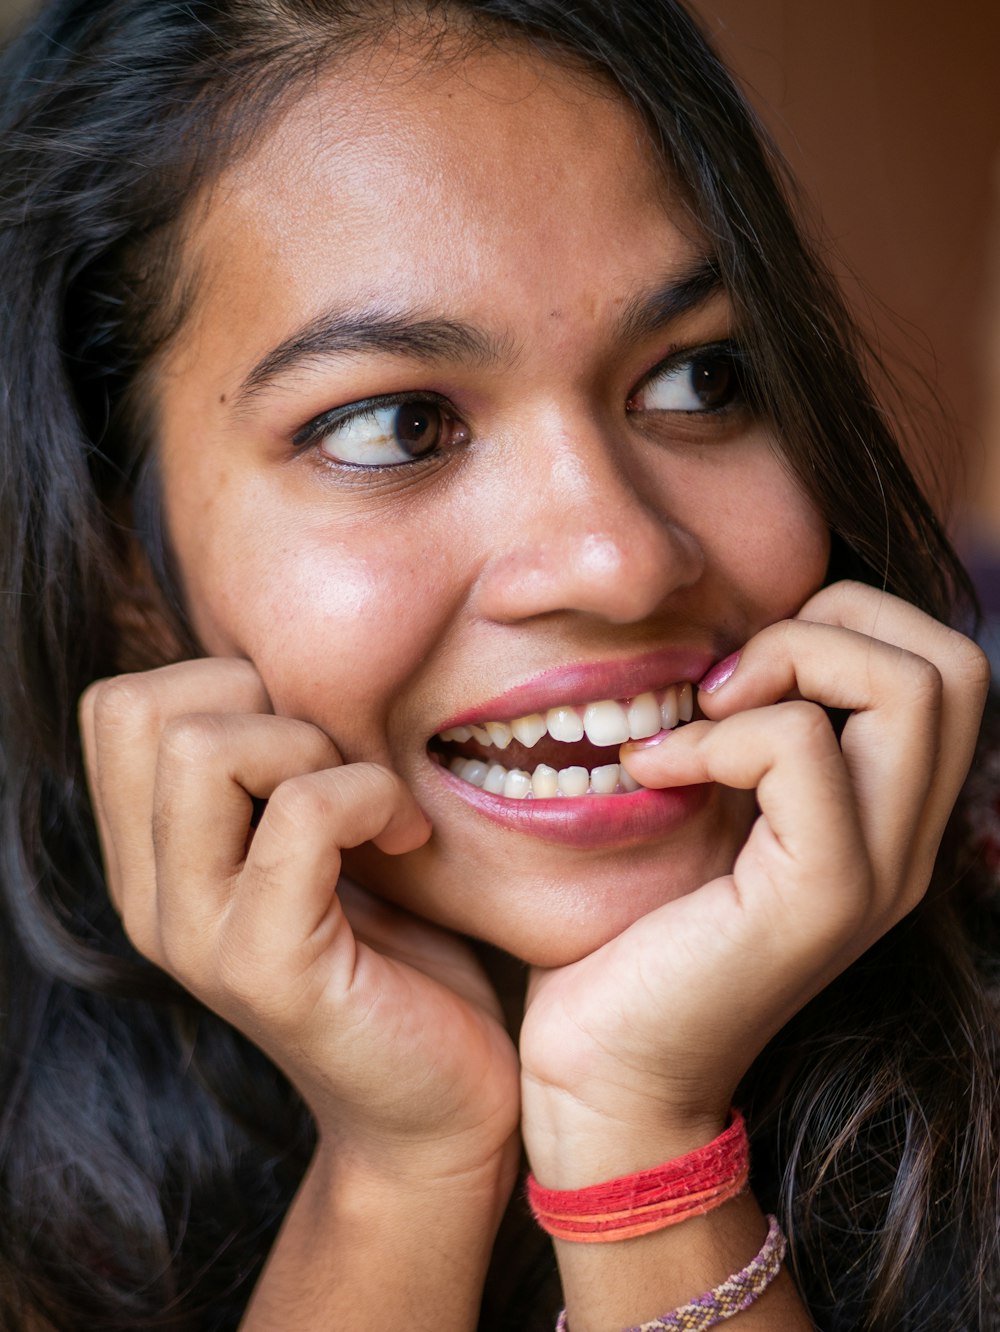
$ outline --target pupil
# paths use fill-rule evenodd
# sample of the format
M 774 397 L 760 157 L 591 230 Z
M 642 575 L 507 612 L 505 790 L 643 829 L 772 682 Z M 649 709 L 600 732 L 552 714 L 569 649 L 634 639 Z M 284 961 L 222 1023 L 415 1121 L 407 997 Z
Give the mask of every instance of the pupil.
M 398 442 L 412 456 L 419 456 L 437 445 L 441 422 L 439 409 L 431 403 L 403 404 L 397 409 L 395 431 Z
M 707 408 L 714 408 L 724 405 L 732 395 L 734 374 L 732 364 L 723 357 L 694 361 L 691 371 L 693 389 Z

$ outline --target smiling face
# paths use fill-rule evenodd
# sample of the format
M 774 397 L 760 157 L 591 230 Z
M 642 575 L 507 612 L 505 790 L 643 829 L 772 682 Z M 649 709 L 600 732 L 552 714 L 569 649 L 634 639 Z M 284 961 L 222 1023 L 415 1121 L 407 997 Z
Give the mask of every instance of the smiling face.
M 434 824 L 427 847 L 394 859 L 366 847 L 345 857 L 348 871 L 367 886 L 433 920 L 550 966 L 589 952 L 647 910 L 729 868 L 753 818 L 751 796 L 717 788 L 625 793 L 614 765 L 623 718 L 642 734 L 686 700 L 681 688 L 767 623 L 791 615 L 824 578 L 828 533 L 741 398 L 738 333 L 684 204 L 666 188 L 634 114 L 619 101 L 535 55 L 494 49 L 448 64 L 376 52 L 311 90 L 219 181 L 189 229 L 185 261 L 199 277 L 194 309 L 157 375 L 162 484 L 168 525 L 194 627 L 208 653 L 248 657 L 260 672 L 277 712 L 314 722 L 334 739 L 345 759 L 381 761 L 401 774 Z M 590 736 L 577 746 L 551 737 L 576 735 L 578 715 Z M 538 767 L 579 771 L 554 782 Z M 581 782 L 610 793 L 577 795 Z

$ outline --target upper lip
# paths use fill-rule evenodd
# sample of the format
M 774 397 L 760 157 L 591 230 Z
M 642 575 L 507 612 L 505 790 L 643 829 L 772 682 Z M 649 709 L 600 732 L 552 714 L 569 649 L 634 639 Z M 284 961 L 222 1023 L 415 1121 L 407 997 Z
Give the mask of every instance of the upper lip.
M 559 706 L 576 706 L 606 699 L 627 699 L 677 683 L 699 681 L 718 658 L 718 654 L 706 649 L 671 648 L 626 659 L 574 664 L 550 669 L 491 698 L 452 715 L 438 727 L 438 733 L 456 726 L 495 721 L 508 721 Z

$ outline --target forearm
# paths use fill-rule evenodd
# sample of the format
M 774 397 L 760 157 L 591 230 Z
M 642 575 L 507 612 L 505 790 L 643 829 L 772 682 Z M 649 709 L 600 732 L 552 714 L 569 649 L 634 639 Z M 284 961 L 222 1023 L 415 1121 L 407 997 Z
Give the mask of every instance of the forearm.
M 642 1236 L 609 1242 L 587 1243 L 558 1239 L 554 1241 L 571 1332 L 600 1332 L 635 1326 L 686 1304 L 742 1270 L 761 1249 L 768 1231 L 767 1221 L 752 1196 L 746 1192 L 711 1211 Z M 602 1123 L 599 1119 L 560 1123 L 558 1115 L 549 1120 L 549 1133 L 534 1136 L 534 1149 L 529 1148 L 534 1174 L 547 1188 L 574 1189 L 628 1174 L 677 1157 L 709 1141 L 717 1130 L 708 1127 L 675 1133 L 648 1129 L 632 1137 L 625 1127 Z M 787 1273 L 782 1272 L 734 1323 L 745 1331 L 807 1332 L 813 1325 Z
M 379 1332 L 391 1323 L 419 1332 L 470 1332 L 477 1324 L 482 1289 L 493 1240 L 510 1188 L 510 1172 L 502 1161 L 473 1172 L 430 1182 L 394 1179 L 338 1161 L 334 1150 L 319 1150 L 297 1195 L 252 1298 L 240 1332 L 316 1332 L 317 1328 L 349 1327 L 354 1332 Z

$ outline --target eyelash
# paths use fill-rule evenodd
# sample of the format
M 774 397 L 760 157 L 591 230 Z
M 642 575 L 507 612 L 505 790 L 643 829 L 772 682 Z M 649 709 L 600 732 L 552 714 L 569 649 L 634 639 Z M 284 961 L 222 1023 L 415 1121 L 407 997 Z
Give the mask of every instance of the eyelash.
M 434 405 L 448 411 L 452 405 L 444 396 L 428 391 L 410 391 L 395 394 L 383 395 L 360 400 L 329 410 L 314 418 L 298 430 L 292 438 L 292 444 L 297 448 L 304 448 L 337 426 L 363 417 L 375 411 L 410 404 Z
M 750 406 L 749 375 L 746 354 L 741 344 L 733 338 L 722 340 L 674 351 L 646 373 L 626 399 L 625 410 L 631 416 L 642 414 L 709 418 L 727 415 Z M 711 358 L 726 362 L 733 371 L 734 385 L 732 399 L 718 406 L 699 409 L 644 409 L 631 406 L 644 390 L 666 375 Z M 446 397 L 429 391 L 411 391 L 365 398 L 328 411 L 309 421 L 294 434 L 291 441 L 297 452 L 305 452 L 335 428 L 379 411 L 407 405 L 427 405 L 440 409 L 444 418 L 467 427 Z M 391 474 L 439 460 L 447 445 L 405 461 L 377 464 L 356 463 L 339 460 L 316 450 L 323 464 L 342 472 Z
M 626 411 L 632 413 L 646 411 L 653 415 L 659 410 L 661 414 L 698 417 L 721 416 L 746 407 L 757 398 L 751 391 L 750 369 L 745 349 L 739 341 L 732 337 L 674 351 L 654 366 L 642 379 L 626 400 Z M 719 406 L 687 411 L 676 409 L 630 409 L 630 404 L 648 387 L 671 372 L 676 372 L 711 359 L 726 363 L 733 376 L 731 399 Z

